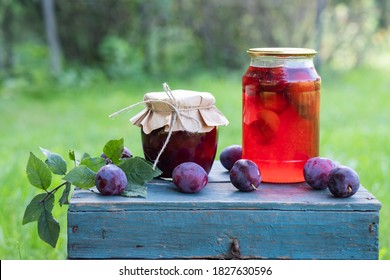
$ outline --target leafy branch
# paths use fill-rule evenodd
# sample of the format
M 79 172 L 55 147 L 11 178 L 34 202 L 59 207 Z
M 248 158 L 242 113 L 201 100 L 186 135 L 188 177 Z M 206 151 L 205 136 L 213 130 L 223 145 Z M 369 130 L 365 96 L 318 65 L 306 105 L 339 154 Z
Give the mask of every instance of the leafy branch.
M 45 191 L 35 196 L 27 206 L 23 217 L 22 224 L 24 225 L 31 222 L 37 222 L 39 237 L 45 242 L 55 248 L 58 240 L 60 229 L 60 225 L 57 220 L 53 217 L 52 212 L 54 205 L 55 194 L 61 189 L 63 189 L 61 196 L 57 202 L 61 206 L 69 204 L 69 198 L 73 186 L 83 189 L 90 189 L 94 187 L 96 174 L 100 168 L 109 163 L 115 164 L 123 170 L 126 175 L 128 182 L 126 189 L 121 195 L 131 197 L 146 197 L 147 193 L 146 182 L 161 174 L 161 171 L 153 168 L 151 163 L 140 157 L 121 158 L 122 152 L 124 148 L 124 141 L 123 138 L 116 140 L 111 140 L 106 143 L 103 149 L 106 159 L 100 156 L 96 157 L 92 157 L 85 152 L 80 161 L 76 159 L 74 151 L 70 151 L 68 155 L 70 160 L 74 162 L 74 167 L 68 171 L 68 167 L 66 162 L 62 156 L 40 147 L 42 153 L 47 157 L 44 162 L 31 152 L 26 167 L 27 178 L 32 186 Z M 63 182 L 51 189 L 53 175 L 57 175 L 62 176 Z

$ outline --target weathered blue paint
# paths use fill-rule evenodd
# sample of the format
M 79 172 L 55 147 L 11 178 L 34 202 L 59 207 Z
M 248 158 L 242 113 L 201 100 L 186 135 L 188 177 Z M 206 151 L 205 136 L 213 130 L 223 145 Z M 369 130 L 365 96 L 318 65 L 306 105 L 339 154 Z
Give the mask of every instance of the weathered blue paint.
M 149 259 L 196 258 L 250 258 L 273 259 L 378 259 L 378 235 L 380 202 L 362 186 L 354 196 L 344 199 L 334 198 L 327 190 L 321 191 L 313 190 L 305 184 L 263 184 L 256 192 L 246 193 L 238 192 L 229 182 L 228 174 L 217 162 L 209 177 L 209 185 L 198 194 L 184 194 L 177 191 L 170 181 L 154 180 L 148 184 L 148 198 L 129 198 L 117 196 L 104 196 L 88 191 L 76 190 L 71 199 L 68 214 L 68 258 L 145 258 Z M 238 245 L 240 249 L 239 253 L 231 249 L 232 244 Z

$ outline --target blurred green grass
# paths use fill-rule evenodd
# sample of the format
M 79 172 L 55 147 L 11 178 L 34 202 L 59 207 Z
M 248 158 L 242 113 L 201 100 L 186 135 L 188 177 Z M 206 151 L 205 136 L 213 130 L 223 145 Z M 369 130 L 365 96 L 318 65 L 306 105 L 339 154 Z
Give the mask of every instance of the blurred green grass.
M 114 119 L 107 118 L 110 113 L 141 100 L 145 92 L 162 90 L 162 81 L 103 81 L 80 86 L 63 86 L 51 83 L 42 83 L 38 86 L 0 89 L 0 159 L 1 163 L 0 174 L 1 219 L 0 224 L 0 259 L 65 259 L 67 230 L 66 218 L 67 206 L 56 209 L 54 215 L 61 224 L 60 240 L 55 250 L 39 239 L 35 222 L 22 226 L 21 222 L 25 208 L 32 198 L 39 190 L 30 186 L 25 175 L 25 168 L 30 150 L 42 158 L 39 147 L 44 147 L 65 157 L 71 149 L 79 156 L 85 152 L 98 156 L 107 140 L 124 137 L 126 145 L 137 155 L 142 155 L 139 129 L 129 124 L 128 119 L 143 108 L 138 106 Z M 357 170 L 361 178 L 362 184 L 382 202 L 382 208 L 380 214 L 380 259 L 390 259 L 390 216 L 389 167 L 390 143 L 387 139 L 390 116 L 388 112 L 390 82 L 385 71 L 368 68 L 360 68 L 344 73 L 337 73 L 325 70 L 321 74 L 322 78 L 321 121 L 321 142 L 320 155 L 332 158 Z M 205 73 L 185 79 L 181 78 L 167 81 L 172 89 L 188 89 L 211 92 L 215 95 L 218 108 L 226 115 L 231 123 L 226 127 L 221 127 L 219 137 L 219 153 L 222 148 L 232 144 L 241 143 L 241 73 L 229 73 L 214 75 Z

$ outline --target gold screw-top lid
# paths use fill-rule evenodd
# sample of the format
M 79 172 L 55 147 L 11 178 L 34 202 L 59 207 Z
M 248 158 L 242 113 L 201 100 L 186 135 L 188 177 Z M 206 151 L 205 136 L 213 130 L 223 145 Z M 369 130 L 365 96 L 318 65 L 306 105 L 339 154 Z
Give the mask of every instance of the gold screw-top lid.
M 251 57 L 266 56 L 279 56 L 283 57 L 296 56 L 303 56 L 310 57 L 314 56 L 317 52 L 313 49 L 305 48 L 286 48 L 280 47 L 282 48 L 250 48 L 247 52 Z

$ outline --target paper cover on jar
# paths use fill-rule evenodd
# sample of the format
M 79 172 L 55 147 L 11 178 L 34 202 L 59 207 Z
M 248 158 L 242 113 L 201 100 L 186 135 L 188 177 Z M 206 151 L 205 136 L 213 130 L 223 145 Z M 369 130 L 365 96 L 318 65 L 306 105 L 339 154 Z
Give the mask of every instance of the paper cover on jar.
M 219 111 L 215 105 L 215 97 L 210 93 L 185 90 L 173 90 L 168 92 L 152 92 L 144 94 L 144 102 L 147 107 L 129 120 L 136 126 L 142 126 L 143 132 L 147 134 L 156 129 L 164 127 L 164 131 L 168 132 L 172 125 L 172 131 L 207 132 L 211 131 L 216 126 L 227 125 L 228 121 L 224 115 Z

